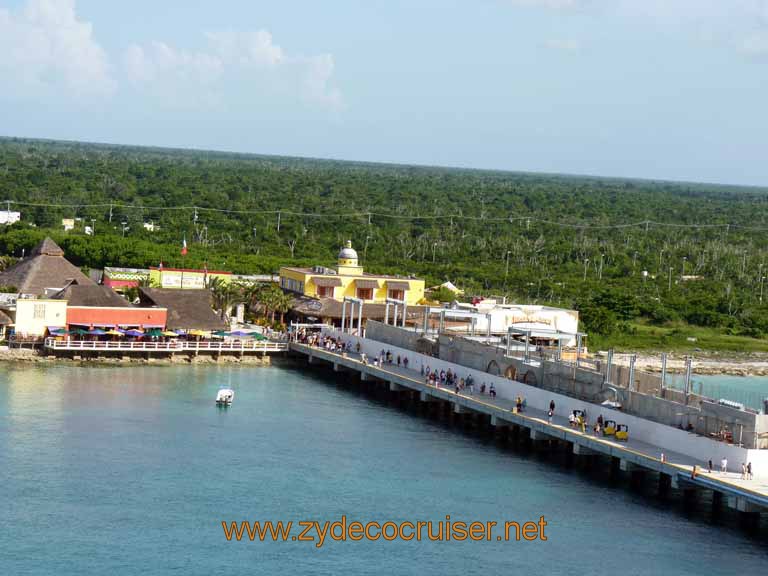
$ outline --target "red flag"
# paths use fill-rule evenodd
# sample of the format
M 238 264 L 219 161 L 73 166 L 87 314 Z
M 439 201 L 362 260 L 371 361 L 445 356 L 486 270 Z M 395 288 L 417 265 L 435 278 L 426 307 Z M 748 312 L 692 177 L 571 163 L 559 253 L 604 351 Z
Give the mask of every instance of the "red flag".
M 181 253 L 182 256 L 186 255 L 188 251 L 187 249 L 187 245 L 186 238 L 184 237 L 182 246 Z

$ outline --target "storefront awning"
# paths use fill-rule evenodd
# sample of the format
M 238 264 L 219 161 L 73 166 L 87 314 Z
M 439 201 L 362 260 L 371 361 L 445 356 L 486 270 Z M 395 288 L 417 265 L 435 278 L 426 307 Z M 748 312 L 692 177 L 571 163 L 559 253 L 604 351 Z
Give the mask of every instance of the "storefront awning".
M 393 290 L 402 290 L 404 291 L 408 290 L 410 286 L 408 282 L 400 281 L 387 281 L 386 284 L 388 289 Z
M 355 281 L 356 287 L 366 289 L 374 289 L 379 287 L 379 280 L 357 279 Z
M 343 285 L 340 278 L 315 277 L 314 277 L 311 277 L 315 285 L 321 287 L 339 287 Z

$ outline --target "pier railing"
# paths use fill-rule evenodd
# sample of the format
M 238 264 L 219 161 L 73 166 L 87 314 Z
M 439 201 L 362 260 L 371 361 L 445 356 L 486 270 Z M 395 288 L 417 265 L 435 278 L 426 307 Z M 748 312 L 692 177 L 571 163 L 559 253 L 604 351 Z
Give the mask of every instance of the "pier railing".
M 45 349 L 57 351 L 71 351 L 134 352 L 166 352 L 170 353 L 187 352 L 286 352 L 289 346 L 286 342 L 233 340 L 229 341 L 188 341 L 184 340 L 159 342 L 147 341 L 96 341 L 64 339 L 46 338 L 45 343 Z

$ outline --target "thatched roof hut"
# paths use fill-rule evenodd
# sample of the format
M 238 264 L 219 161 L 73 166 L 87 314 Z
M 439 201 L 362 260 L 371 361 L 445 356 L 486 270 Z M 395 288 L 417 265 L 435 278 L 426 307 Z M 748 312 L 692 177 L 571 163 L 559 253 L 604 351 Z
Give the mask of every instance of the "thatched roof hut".
M 84 274 L 79 269 L 64 258 L 64 252 L 51 238 L 46 238 L 36 247 L 28 257 L 18 262 L 0 274 L 0 285 L 7 286 L 13 286 L 19 294 L 41 296 L 46 295 L 46 290 L 60 290 L 72 284 L 91 286 L 96 286 L 94 282 Z
M 214 311 L 212 307 L 212 295 L 209 290 L 199 289 L 170 289 L 141 287 L 139 291 L 140 295 L 140 306 L 155 306 L 167 308 L 167 328 L 171 330 L 178 329 L 188 330 L 192 329 L 203 330 L 222 330 L 227 328 L 226 323 Z
M 53 296 L 54 298 L 67 300 L 69 306 L 108 307 L 128 307 L 132 304 L 119 295 L 108 286 L 98 285 L 71 285 Z

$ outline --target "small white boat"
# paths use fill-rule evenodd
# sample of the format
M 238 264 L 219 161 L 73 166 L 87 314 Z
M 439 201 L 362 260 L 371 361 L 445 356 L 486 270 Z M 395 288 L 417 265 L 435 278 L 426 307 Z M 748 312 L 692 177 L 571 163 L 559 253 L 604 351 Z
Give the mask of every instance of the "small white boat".
M 216 398 L 216 404 L 220 406 L 227 406 L 231 405 L 234 397 L 234 390 L 227 388 L 223 388 L 218 391 Z

